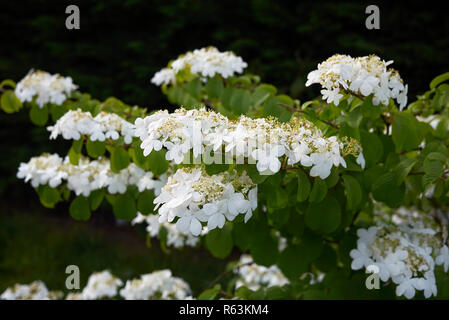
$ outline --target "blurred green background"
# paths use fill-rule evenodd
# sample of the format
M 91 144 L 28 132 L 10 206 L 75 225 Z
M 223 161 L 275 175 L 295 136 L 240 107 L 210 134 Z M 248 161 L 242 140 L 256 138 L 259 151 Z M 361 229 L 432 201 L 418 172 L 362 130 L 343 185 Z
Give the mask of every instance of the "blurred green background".
M 319 87 L 304 88 L 306 76 L 320 62 L 335 53 L 358 55 L 376 54 L 387 60 L 395 60 L 394 66 L 409 85 L 409 100 L 424 91 L 433 77 L 449 70 L 449 21 L 443 3 L 380 3 L 380 30 L 366 30 L 365 25 L 365 8 L 371 2 L 319 1 L 302 1 L 282 2 L 271 0 L 233 1 L 172 1 L 166 0 L 50 1 L 29 0 L 17 2 L 3 0 L 0 11 L 1 34 L 0 77 L 19 81 L 32 67 L 72 77 L 82 90 L 101 100 L 113 95 L 127 102 L 151 109 L 165 108 L 169 106 L 159 88 L 149 83 L 152 75 L 181 53 L 212 44 L 222 50 L 233 50 L 249 64 L 249 71 L 261 76 L 264 82 L 273 83 L 283 92 L 304 101 L 318 95 Z M 2 150 L 0 165 L 0 292 L 13 282 L 46 279 L 56 290 L 64 275 L 63 265 L 79 262 L 88 272 L 114 266 L 118 274 L 125 277 L 151 271 L 157 268 L 170 267 L 186 278 L 197 291 L 224 268 L 225 263 L 210 257 L 206 252 L 189 250 L 177 255 L 173 253 L 167 257 L 154 246 L 149 249 L 144 246 L 144 236 L 128 228 L 121 239 L 109 210 L 105 209 L 87 223 L 76 223 L 68 217 L 67 205 L 61 204 L 54 210 L 42 209 L 32 187 L 15 178 L 18 164 L 44 152 L 57 152 L 64 155 L 71 142 L 59 140 L 49 142 L 47 130 L 30 125 L 26 109 L 18 114 L 12 115 L 0 114 L 0 138 Z M 78 4 L 81 14 L 81 30 L 65 29 L 65 9 L 68 4 Z M 206 280 L 195 280 L 199 267 Z

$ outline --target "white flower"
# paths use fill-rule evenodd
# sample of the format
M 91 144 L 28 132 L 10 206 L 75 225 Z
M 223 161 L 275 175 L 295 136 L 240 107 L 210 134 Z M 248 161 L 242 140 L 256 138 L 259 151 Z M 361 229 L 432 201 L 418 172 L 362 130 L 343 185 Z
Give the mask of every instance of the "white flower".
M 55 188 L 66 182 L 67 189 L 74 191 L 76 195 L 80 195 L 89 196 L 92 191 L 106 188 L 110 194 L 122 193 L 126 192 L 128 186 L 133 185 L 138 186 L 140 192 L 147 190 L 154 190 L 155 195 L 159 194 L 163 184 L 165 177 L 160 177 L 161 180 L 153 179 L 153 174 L 150 172 L 146 172 L 133 163 L 126 168 L 122 169 L 119 173 L 111 172 L 109 159 L 99 157 L 97 160 L 91 160 L 85 157 L 81 157 L 77 165 L 71 164 L 68 156 L 64 159 L 60 158 L 57 154 L 52 155 L 43 153 L 43 155 L 31 158 L 28 163 L 21 163 L 18 170 L 17 177 L 31 183 L 33 187 L 48 184 L 50 187 Z
M 170 270 L 165 269 L 142 275 L 139 279 L 128 280 L 124 288 L 120 290 L 120 295 L 127 300 L 141 300 L 160 299 L 165 300 L 178 299 L 176 300 L 187 299 L 192 294 L 189 285 L 183 280 L 173 276 Z
M 361 152 L 356 159 L 356 163 L 360 165 L 363 170 L 365 167 L 365 159 L 363 153 L 364 152 Z
M 260 172 L 264 172 L 268 170 L 274 173 L 278 172 L 281 167 L 281 162 L 279 161 L 279 157 L 283 156 L 285 153 L 284 147 L 280 145 L 272 145 L 264 144 L 261 149 L 257 149 L 253 151 L 253 156 L 257 161 L 257 168 Z
M 351 93 L 356 95 L 367 96 L 373 93 L 373 104 L 377 105 L 380 103 L 387 106 L 390 98 L 396 99 L 401 111 L 407 103 L 407 85 L 404 86 L 403 82 L 397 71 L 387 68 L 393 61 L 385 62 L 375 55 L 353 58 L 347 55 L 342 55 L 336 54 L 325 61 L 319 64 L 317 69 L 309 73 L 306 86 L 316 83 L 321 84 L 323 99 L 330 103 L 338 104 L 343 95 L 339 93 L 340 88 Z
M 449 250 L 446 244 L 441 248 L 439 256 L 437 257 L 435 261 L 437 265 L 443 265 L 445 273 L 446 271 L 447 273 L 449 266 Z
M 137 119 L 135 123 L 135 133 L 142 142 L 140 146 L 145 157 L 154 150 L 159 150 L 163 147 L 167 148 L 166 159 L 172 160 L 177 164 L 185 163 L 190 164 L 190 152 L 194 157 L 201 156 L 205 163 L 223 163 L 223 160 L 231 160 L 237 163 L 255 163 L 259 172 L 263 174 L 274 174 L 280 170 L 282 162 L 286 160 L 289 165 L 299 163 L 304 166 L 312 166 L 312 176 L 319 176 L 324 179 L 329 175 L 332 167 L 341 165 L 347 167 L 342 155 L 346 147 L 343 143 L 334 136 L 325 138 L 322 132 L 311 123 L 301 118 L 292 118 L 291 122 L 281 123 L 274 119 L 268 119 L 262 118 L 254 119 L 243 116 L 236 120 L 231 120 L 218 113 L 204 109 L 198 109 L 186 110 L 181 108 L 170 114 L 166 111 L 157 112 L 143 119 Z M 363 156 L 359 156 L 359 151 L 350 153 L 358 157 L 359 163 L 363 164 Z M 354 142 L 350 142 L 354 150 L 361 150 L 360 146 Z M 209 154 L 212 150 L 216 152 L 213 155 Z
M 225 52 L 221 52 L 214 47 L 206 47 L 208 48 L 197 49 L 192 52 L 188 52 L 170 63 L 169 67 L 161 70 L 154 75 L 151 82 L 159 86 L 163 83 L 165 84 L 176 83 L 176 74 L 182 70 L 189 70 L 191 74 L 198 75 L 203 81 L 208 77 L 214 77 L 215 74 L 218 74 L 225 78 L 232 76 L 236 73 L 241 73 L 247 67 L 247 63 L 240 57 L 229 51 Z
M 207 230 L 211 230 L 217 227 L 222 228 L 227 220 L 232 221 L 237 215 L 245 213 L 246 220 L 250 218 L 253 210 L 257 207 L 257 193 L 251 192 L 255 186 L 245 172 L 238 176 L 236 172 L 224 172 L 211 176 L 207 175 L 203 167 L 179 168 L 173 175 L 168 177 L 168 181 L 154 201 L 158 210 L 160 223 L 176 221 L 176 226 L 179 231 L 184 234 L 190 234 L 197 236 L 201 234 L 203 229 L 202 222 L 207 222 Z
M 234 270 L 234 273 L 237 273 L 239 277 L 236 282 L 236 289 L 242 286 L 245 286 L 250 289 L 255 291 L 261 288 L 268 288 L 274 286 L 279 286 L 281 287 L 289 283 L 289 281 L 277 266 L 273 265 L 269 267 L 261 266 L 254 263 L 251 256 L 247 254 L 243 254 L 240 259 Z
M 321 91 L 322 96 L 323 94 L 323 100 L 326 100 L 328 104 L 329 103 L 334 103 L 337 107 L 338 105 L 340 100 L 343 96 L 343 95 L 339 93 L 339 88 L 335 88 L 331 90 L 323 89 Z
M 33 282 L 28 285 L 16 284 L 14 287 L 8 288 L 0 295 L 0 300 L 48 300 L 52 299 L 51 295 L 47 288 L 43 282 L 39 280 Z
M 199 243 L 200 238 L 192 235 L 191 233 L 185 234 L 180 232 L 174 224 L 168 222 L 164 222 L 160 223 L 157 215 L 150 214 L 148 215 L 144 215 L 138 212 L 136 217 L 130 224 L 147 223 L 147 227 L 146 229 L 150 237 L 154 238 L 158 238 L 161 227 L 164 227 L 167 232 L 166 244 L 168 247 L 172 246 L 176 248 L 181 248 L 185 246 L 189 246 L 194 247 Z M 203 230 L 202 235 L 208 231 L 203 229 Z
M 358 239 L 356 248 L 349 253 L 353 260 L 351 266 L 353 270 L 358 270 L 364 267 L 368 270 L 374 266 L 378 267 L 379 278 L 386 283 L 391 278 L 392 282 L 397 284 L 396 295 L 400 296 L 404 295 L 408 299 L 414 298 L 416 291 L 423 291 L 425 298 L 436 296 L 437 292 L 434 271 L 434 265 L 446 264 L 445 272 L 449 263 L 449 251 L 446 246 L 440 247 L 439 241 L 435 241 L 435 235 L 440 232 L 440 228 L 429 214 L 412 209 L 400 208 L 386 222 L 387 214 L 384 218 L 381 212 L 376 214 L 383 219 L 378 219 L 376 225 L 366 229 L 357 230 Z
M 88 282 L 86 286 L 82 291 L 82 296 L 83 300 L 91 300 L 100 299 L 106 297 L 113 297 L 117 295 L 118 291 L 117 292 L 118 287 L 122 286 L 123 282 L 118 278 L 112 275 L 109 271 L 105 270 L 105 271 L 94 273 L 89 277 Z
M 176 73 L 173 69 L 165 68 L 155 74 L 151 80 L 151 82 L 158 86 L 159 86 L 163 83 L 166 84 L 175 83 L 176 81 Z
M 365 243 L 359 243 L 357 249 L 355 249 L 351 250 L 350 255 L 353 260 L 351 266 L 352 270 L 358 270 L 364 267 L 366 267 L 374 263 L 370 257 L 371 255 L 371 251 Z
M 52 126 L 46 128 L 51 132 L 50 139 L 55 139 L 61 134 L 65 140 L 78 140 L 83 135 L 89 136 L 90 141 L 104 141 L 108 139 L 116 140 L 123 135 L 125 143 L 130 144 L 135 134 L 134 132 L 135 128 L 134 124 L 127 121 L 114 113 L 100 112 L 93 118 L 90 112 L 84 112 L 80 109 L 75 110 L 70 110 L 57 120 L 57 122 Z
M 52 75 L 46 72 L 38 70 L 36 71 L 31 70 L 17 85 L 15 89 L 15 95 L 23 102 L 31 102 L 35 98 L 36 103 L 41 109 L 45 104 L 50 103 L 60 105 L 70 96 L 71 92 L 75 90 L 77 86 L 73 84 L 72 80 L 69 76 L 65 78 L 57 74 Z

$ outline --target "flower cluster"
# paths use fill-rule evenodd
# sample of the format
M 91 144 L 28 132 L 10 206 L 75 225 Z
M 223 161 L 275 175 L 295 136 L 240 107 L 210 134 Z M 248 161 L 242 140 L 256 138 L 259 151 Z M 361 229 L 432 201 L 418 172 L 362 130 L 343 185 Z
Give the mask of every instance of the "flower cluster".
M 202 231 L 203 227 L 201 223 L 206 221 L 208 230 L 222 228 L 227 220 L 232 221 L 238 214 L 245 214 L 245 222 L 250 218 L 257 205 L 257 187 L 245 173 L 239 175 L 236 171 L 230 172 L 224 172 L 210 176 L 205 171 L 204 167 L 190 167 L 178 169 L 173 175 L 168 177 L 168 181 L 154 201 L 159 214 L 159 222 L 171 222 L 177 217 L 176 226 L 179 231 L 185 234 L 190 233 L 197 237 Z
M 105 141 L 105 139 L 110 139 L 115 140 L 119 139 L 120 135 L 124 137 L 125 143 L 130 144 L 134 135 L 134 125 L 114 113 L 102 112 L 98 113 L 94 118 L 90 112 L 84 112 L 80 109 L 75 110 L 70 110 L 61 117 L 54 125 L 47 128 L 51 133 L 50 135 L 50 139 L 55 139 L 61 134 L 65 140 L 78 140 L 83 135 L 89 136 L 90 141 Z
M 181 248 L 185 246 L 189 246 L 194 247 L 199 243 L 200 239 L 199 237 L 196 237 L 189 233 L 188 234 L 184 234 L 179 231 L 174 224 L 167 222 L 159 222 L 159 216 L 150 214 L 151 215 L 144 215 L 138 212 L 137 217 L 132 220 L 131 224 L 136 224 L 146 222 L 147 224 L 146 230 L 151 238 L 159 237 L 159 233 L 161 228 L 165 228 L 167 232 L 167 236 L 166 245 L 170 247 Z M 207 228 L 204 228 L 202 234 L 207 233 Z
M 244 286 L 254 291 L 255 291 L 262 287 L 266 288 L 274 286 L 281 286 L 289 284 L 289 280 L 284 275 L 279 268 L 275 265 L 268 267 L 258 265 L 254 263 L 252 257 L 247 254 L 243 254 L 240 259 L 234 271 L 239 277 L 236 283 L 236 289 L 242 286 Z
M 154 75 L 151 82 L 159 86 L 163 83 L 165 84 L 176 83 L 176 74 L 181 71 L 188 70 L 191 74 L 198 75 L 204 80 L 208 77 L 212 77 L 216 74 L 220 75 L 224 78 L 230 77 L 236 73 L 240 73 L 247 67 L 247 63 L 240 57 L 229 51 L 225 52 L 220 52 L 216 47 L 205 47 L 207 48 L 197 49 L 192 52 L 188 52 L 177 59 L 170 63 L 169 67 L 161 70 Z
M 56 291 L 49 291 L 46 286 L 42 281 L 38 280 L 27 285 L 21 284 L 15 284 L 14 287 L 7 288 L 0 296 L 0 300 L 54 300 L 62 298 L 62 292 Z
M 123 287 L 123 281 L 106 270 L 94 273 L 89 276 L 88 282 L 81 292 L 71 292 L 66 295 L 65 300 L 85 300 L 116 299 L 119 293 L 122 298 L 128 300 L 138 300 L 159 299 L 163 300 L 178 299 L 183 299 L 188 300 L 193 299 L 189 285 L 183 279 L 172 276 L 171 270 L 165 269 L 142 275 L 139 279 L 128 280 L 125 286 Z M 49 291 L 44 283 L 38 280 L 28 285 L 15 284 L 14 286 L 6 289 L 0 296 L 0 300 L 58 300 L 63 298 L 63 293 L 60 291 Z M 119 291 L 120 286 L 123 288 Z
M 153 179 L 153 175 L 150 171 L 145 171 L 133 163 L 118 173 L 112 172 L 109 160 L 105 158 L 100 158 L 97 160 L 91 160 L 86 157 L 80 157 L 78 165 L 73 165 L 69 160 L 68 155 L 64 159 L 56 154 L 45 154 L 31 158 L 29 162 L 25 163 L 21 163 L 18 170 L 17 177 L 25 180 L 25 182 L 31 181 L 31 186 L 36 187 L 47 184 L 54 189 L 66 180 L 68 189 L 73 191 L 78 195 L 82 194 L 87 197 L 92 191 L 106 187 L 110 194 L 125 193 L 128 185 L 133 185 L 137 186 L 140 192 L 147 190 L 154 190 L 155 194 L 159 194 L 164 182 L 165 177 L 161 175 L 160 180 Z
M 378 273 L 380 280 L 385 282 L 391 279 L 397 285 L 396 290 L 397 297 L 403 295 L 409 299 L 413 298 L 416 290 L 423 291 L 426 298 L 437 295 L 437 290 L 434 272 L 435 265 L 443 265 L 446 272 L 449 266 L 449 249 L 436 235 L 441 232 L 441 228 L 430 215 L 413 209 L 399 208 L 389 223 L 379 219 L 376 225 L 369 228 L 357 230 L 358 239 L 356 248 L 349 253 L 353 260 L 351 266 L 354 271 L 365 267 L 368 271 Z
M 309 73 L 307 78 L 306 87 L 317 82 L 324 88 L 320 91 L 324 98 L 329 103 L 339 104 L 340 100 L 343 96 L 341 89 L 348 91 L 356 95 L 367 96 L 373 93 L 373 104 L 377 105 L 380 103 L 384 105 L 388 105 L 390 97 L 396 100 L 401 110 L 407 105 L 407 98 L 408 86 L 403 84 L 403 81 L 396 70 L 387 68 L 393 61 L 385 62 L 375 55 L 353 58 L 347 55 L 336 54 L 325 61 L 318 65 L 318 69 Z
M 50 103 L 60 105 L 70 96 L 71 92 L 77 88 L 73 83 L 71 77 L 63 77 L 57 74 L 52 75 L 46 72 L 38 70 L 36 71 L 31 70 L 17 85 L 15 89 L 15 94 L 21 102 L 31 102 L 35 96 L 35 102 L 41 109 L 45 104 Z
M 136 118 L 136 135 L 142 140 L 141 147 L 145 156 L 155 150 L 157 151 L 164 147 L 168 150 L 166 154 L 166 160 L 172 160 L 177 164 L 190 162 L 190 152 L 193 152 L 194 160 L 202 156 L 205 163 L 229 163 L 235 160 L 238 163 L 256 163 L 258 171 L 264 174 L 270 174 L 278 172 L 281 168 L 281 158 L 286 156 L 290 165 L 300 164 L 307 167 L 312 167 L 309 174 L 314 177 L 318 176 L 324 179 L 329 175 L 333 166 L 346 165 L 343 155 L 352 154 L 357 157 L 357 163 L 364 165 L 364 160 L 360 145 L 354 140 L 348 140 L 345 144 L 334 136 L 326 138 L 319 129 L 305 119 L 293 118 L 290 122 L 282 123 L 273 118 L 262 118 L 254 119 L 242 116 L 237 120 L 231 120 L 218 113 L 204 109 L 186 110 L 182 108 L 172 113 L 165 111 L 157 112 L 145 118 Z
M 191 291 L 189 285 L 183 279 L 172 276 L 171 270 L 165 269 L 142 275 L 139 279 L 127 280 L 125 287 L 120 290 L 120 295 L 127 300 L 146 300 L 155 299 L 170 300 L 175 299 L 177 300 L 192 299 L 190 295 Z
M 105 298 L 111 298 L 117 295 L 118 291 L 118 287 L 122 286 L 123 284 L 122 280 L 112 275 L 108 270 L 105 270 L 101 272 L 96 272 L 90 275 L 86 287 L 82 290 L 81 295 L 81 300 L 95 300 Z

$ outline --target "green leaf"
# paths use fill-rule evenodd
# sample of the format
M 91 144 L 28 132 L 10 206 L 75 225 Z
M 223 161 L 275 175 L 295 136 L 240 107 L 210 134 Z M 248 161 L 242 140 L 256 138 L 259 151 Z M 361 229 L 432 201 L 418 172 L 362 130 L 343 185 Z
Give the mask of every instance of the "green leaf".
M 323 200 L 327 193 L 327 183 L 322 179 L 318 177 L 316 177 L 312 188 L 310 192 L 309 198 L 309 202 L 319 202 Z
M 105 190 L 103 189 L 99 189 L 91 192 L 89 196 L 90 207 L 92 211 L 94 211 L 98 209 L 98 208 L 101 204 L 104 198 L 105 194 Z
M 229 109 L 234 113 L 238 115 L 247 113 L 249 111 L 251 102 L 251 94 L 247 91 L 243 89 L 235 88 L 237 89 L 233 89 L 233 92 L 230 101 Z
M 76 153 L 80 153 L 82 152 L 83 142 L 83 137 L 79 138 L 81 139 L 75 140 L 74 140 L 72 144 L 72 148 Z
M 309 179 L 305 173 L 301 169 L 297 169 L 298 181 L 297 202 L 302 202 L 306 200 L 308 197 L 311 189 L 311 185 Z
M 51 188 L 51 187 L 47 185 L 43 185 L 38 188 L 38 192 L 40 200 L 40 201 L 44 207 L 50 208 L 54 208 L 55 204 L 62 200 L 61 197 L 59 190 L 55 188 Z
M 394 178 L 395 181 L 397 186 L 398 186 L 403 183 L 405 179 L 417 161 L 417 159 L 410 158 L 406 158 L 401 161 L 393 170 Z
M 361 142 L 363 153 L 366 163 L 366 168 L 370 168 L 382 159 L 383 154 L 384 150 L 382 141 L 379 138 L 375 133 L 371 133 L 365 130 L 360 130 Z
M 51 104 L 50 106 L 50 110 L 52 121 L 55 122 L 60 118 L 66 113 L 67 113 L 68 109 L 66 105 L 61 105 L 59 106 L 55 104 Z
M 291 280 L 297 280 L 303 274 L 308 271 L 308 262 L 303 259 L 303 255 L 302 248 L 298 246 L 289 246 L 280 253 L 279 258 L 277 263 L 283 274 Z
M 221 290 L 221 286 L 220 284 L 216 284 L 213 288 L 205 290 L 198 296 L 198 300 L 211 300 L 215 299 L 218 294 L 219 294 Z
M 430 89 L 432 89 L 436 88 L 439 84 L 448 80 L 449 80 L 449 72 L 447 72 L 445 73 L 440 75 L 434 78 L 430 83 Z
M 87 198 L 83 196 L 79 196 L 73 200 L 70 206 L 69 211 L 72 218 L 76 220 L 87 221 L 91 216 L 91 212 L 89 203 L 88 198 Z
M 373 196 L 375 200 L 383 202 L 392 208 L 396 208 L 401 204 L 405 194 L 405 187 L 402 183 L 399 187 L 396 183 L 395 175 L 391 172 L 387 172 L 382 175 L 375 180 L 372 187 Z
M 441 177 L 444 171 L 444 167 L 442 163 L 440 161 L 436 160 L 430 160 L 426 158 L 423 165 L 424 170 L 425 174 L 423 178 L 424 190 L 426 190 L 429 186 L 435 182 L 437 178 Z
M 258 90 L 262 90 L 268 92 L 272 95 L 276 95 L 277 92 L 277 88 L 275 86 L 268 84 L 261 84 L 255 89 Z
M 261 105 L 271 96 L 275 95 L 276 93 L 276 88 L 270 85 L 262 84 L 257 87 L 253 93 L 252 98 L 252 105 L 256 107 Z
M 214 257 L 222 259 L 226 258 L 231 252 L 233 247 L 233 242 L 231 230 L 229 227 L 225 226 L 221 229 L 217 228 L 212 230 L 207 233 L 205 239 L 205 243 L 207 248 L 211 253 Z
M 88 138 L 86 145 L 87 154 L 91 157 L 93 158 L 97 158 L 104 155 L 106 149 L 105 147 L 105 143 L 100 141 L 92 141 L 89 139 Z
M 128 192 L 126 192 L 126 193 L 118 195 L 115 201 L 113 208 L 113 212 L 115 216 L 119 219 L 129 221 L 136 217 L 137 211 L 135 198 Z
M 337 200 L 331 196 L 327 196 L 324 200 L 318 203 L 311 203 L 307 209 L 305 215 L 305 221 L 307 226 L 312 230 L 322 233 L 327 234 L 331 233 L 337 229 L 341 222 L 341 211 L 340 206 Z
M 206 92 L 210 100 L 211 99 L 217 99 L 220 97 L 224 87 L 222 79 L 217 75 L 208 80 L 205 86 Z
M 277 240 L 273 239 L 269 234 L 265 234 L 265 235 L 256 239 L 251 242 L 250 247 L 250 253 L 253 258 L 254 262 L 259 265 L 266 266 L 268 267 L 276 263 L 278 256 L 278 245 Z
M 70 149 L 68 154 L 70 163 L 74 165 L 78 165 L 79 160 L 81 156 L 81 153 L 77 152 L 76 151 L 72 144 L 72 147 Z
M 48 117 L 48 109 L 47 105 L 44 105 L 41 109 L 37 104 L 33 103 L 30 110 L 29 116 L 32 123 L 39 126 L 43 126 L 47 123 Z
M 11 114 L 12 113 L 19 111 L 22 107 L 22 102 L 20 101 L 12 90 L 6 90 L 2 95 L 0 99 L 1 108 L 7 113 Z
M 337 256 L 335 251 L 331 246 L 326 244 L 323 248 L 323 250 L 321 254 L 317 260 L 315 261 L 315 265 L 319 270 L 327 273 L 328 272 L 336 268 L 337 266 Z
M 205 166 L 206 172 L 207 174 L 211 176 L 219 173 L 227 171 L 229 168 L 229 164 L 216 164 L 212 163 Z
M 184 89 L 194 98 L 198 100 L 200 99 L 201 89 L 202 86 L 201 81 L 199 78 L 195 78 L 190 81 L 184 84 Z
M 224 108 L 230 111 L 231 109 L 232 111 L 232 105 L 231 101 L 234 91 L 234 89 L 233 88 L 225 87 L 222 91 L 220 98 L 222 104 Z
M 169 162 L 167 161 L 165 157 L 166 152 L 163 148 L 159 151 L 155 151 L 153 150 L 148 156 L 148 158 L 150 169 L 155 175 L 159 175 L 163 174 L 167 170 L 169 166 Z
M 128 167 L 130 162 L 130 158 L 128 152 L 122 147 L 115 147 L 112 149 L 110 163 L 111 169 L 113 172 L 118 173 L 123 169 Z
M 342 176 L 344 183 L 347 200 L 347 207 L 349 210 L 353 210 L 357 208 L 360 203 L 362 199 L 362 191 L 359 182 L 353 177 L 349 175 L 344 175 Z
M 6 79 L 0 82 L 0 88 L 4 88 L 6 86 L 13 88 L 13 89 L 16 88 L 16 84 L 13 80 L 9 79 Z
M 360 109 L 362 108 L 356 108 L 350 112 L 346 118 L 348 125 L 354 128 L 358 128 L 363 118 L 363 116 Z
M 422 138 L 418 129 L 419 127 L 419 123 L 417 119 L 412 115 L 408 113 L 403 112 L 396 115 L 393 122 L 392 127 L 392 137 L 398 152 L 411 150 L 417 148 L 421 142 Z
M 139 195 L 137 199 L 137 210 L 146 215 L 154 212 L 154 204 L 153 202 L 155 197 L 153 192 L 149 190 L 146 190 L 139 194 Z
M 249 166 L 245 166 L 246 170 L 246 171 L 248 175 L 254 183 L 259 184 L 263 183 L 268 177 L 268 175 L 261 175 L 257 169 L 256 165 L 247 165 Z

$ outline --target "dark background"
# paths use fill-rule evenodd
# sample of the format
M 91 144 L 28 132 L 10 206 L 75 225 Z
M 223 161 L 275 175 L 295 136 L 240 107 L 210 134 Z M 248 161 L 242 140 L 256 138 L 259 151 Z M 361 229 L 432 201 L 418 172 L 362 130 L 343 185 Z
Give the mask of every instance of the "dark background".
M 335 53 L 358 55 L 377 54 L 386 60 L 395 60 L 393 67 L 399 70 L 403 78 L 409 85 L 409 100 L 424 91 L 433 77 L 449 70 L 448 56 L 449 50 L 449 20 L 443 4 L 404 2 L 380 4 L 381 30 L 366 30 L 365 25 L 367 2 L 317 1 L 278 2 L 273 0 L 229 1 L 110 0 L 106 1 L 33 1 L 2 1 L 0 8 L 1 34 L 0 79 L 10 78 L 19 81 L 32 67 L 72 77 L 82 90 L 101 100 L 113 95 L 127 102 L 151 109 L 166 108 L 168 104 L 160 89 L 150 83 L 152 75 L 181 53 L 208 45 L 214 45 L 223 51 L 232 49 L 249 64 L 249 71 L 260 75 L 265 82 L 273 83 L 282 91 L 302 100 L 310 99 L 319 93 L 319 86 L 304 88 L 305 77 L 320 62 Z M 29 123 L 27 109 L 18 114 L 10 115 L 0 112 L 0 137 L 2 146 L 0 192 L 2 201 L 23 203 L 37 200 L 31 188 L 14 177 L 19 163 L 45 151 L 65 154 L 70 142 L 48 140 L 48 132 Z M 68 4 L 78 4 L 81 15 L 81 30 L 67 30 L 65 26 L 65 9 Z

